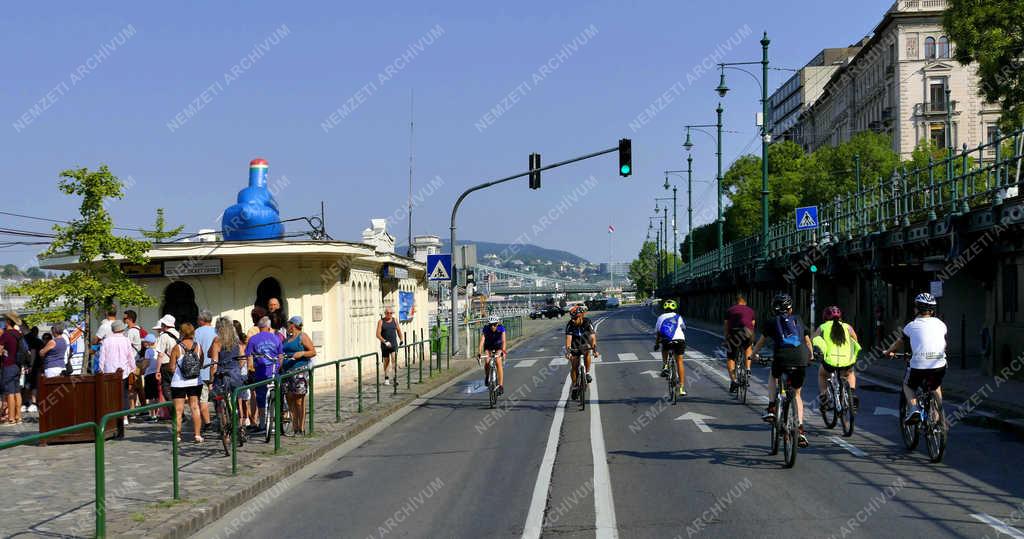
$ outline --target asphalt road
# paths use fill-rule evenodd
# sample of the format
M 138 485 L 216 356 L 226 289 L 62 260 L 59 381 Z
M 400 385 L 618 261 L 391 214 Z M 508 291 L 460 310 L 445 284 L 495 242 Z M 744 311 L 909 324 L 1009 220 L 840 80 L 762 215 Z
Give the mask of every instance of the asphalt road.
M 595 364 L 590 406 L 581 412 L 573 402 L 565 406 L 567 366 L 558 358 L 563 338 L 559 330 L 535 336 L 511 356 L 506 372 L 506 393 L 497 410 L 489 410 L 480 371 L 427 400 L 358 447 L 336 451 L 299 473 L 286 488 L 236 511 L 201 532 L 203 536 L 416 537 L 914 537 L 1024 537 L 1024 473 L 1016 459 L 1024 454 L 1024 445 L 1014 435 L 961 423 L 954 426 L 945 460 L 939 464 L 929 463 L 922 447 L 913 453 L 904 450 L 893 414 L 898 396 L 889 388 L 863 379 L 860 384 L 861 410 L 853 437 L 825 428 L 821 417 L 808 406 L 806 421 L 811 447 L 800 451 L 795 468 L 784 470 L 781 455 L 768 455 L 768 427 L 760 421 L 767 369 L 757 367 L 748 405 L 741 405 L 728 394 L 724 363 L 712 358 L 721 338 L 692 328 L 687 332 L 687 397 L 676 406 L 667 402 L 665 381 L 656 374 L 660 362 L 651 356 L 651 315 L 646 309 L 634 308 L 594 314 L 603 361 Z M 804 395 L 816 394 L 816 378 L 811 367 Z

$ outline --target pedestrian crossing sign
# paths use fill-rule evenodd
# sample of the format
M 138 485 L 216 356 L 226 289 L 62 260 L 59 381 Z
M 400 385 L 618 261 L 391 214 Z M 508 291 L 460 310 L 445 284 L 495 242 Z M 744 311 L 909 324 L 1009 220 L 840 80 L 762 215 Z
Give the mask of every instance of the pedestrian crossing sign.
M 806 230 L 815 229 L 819 227 L 818 214 L 818 206 L 809 206 L 807 207 L 801 207 L 796 209 L 796 226 L 797 230 Z
M 438 254 L 436 255 L 428 255 L 427 261 L 428 281 L 451 281 L 451 272 L 452 260 L 450 254 Z

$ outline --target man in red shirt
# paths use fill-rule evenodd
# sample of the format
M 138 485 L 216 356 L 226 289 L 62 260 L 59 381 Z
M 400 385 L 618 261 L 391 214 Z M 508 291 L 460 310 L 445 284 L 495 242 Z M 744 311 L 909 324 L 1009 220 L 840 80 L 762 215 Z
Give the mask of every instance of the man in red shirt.
M 736 293 L 736 304 L 730 307 L 726 312 L 723 328 L 723 334 L 725 338 L 725 346 L 727 354 L 727 365 L 730 378 L 730 393 L 736 392 L 738 387 L 735 372 L 735 357 L 741 353 L 745 359 L 746 368 L 749 373 L 751 358 L 751 350 L 756 322 L 755 312 L 747 304 L 745 297 L 742 293 Z
M 17 355 L 21 334 L 16 327 L 22 322 L 16 313 L 8 312 L 3 315 L 3 332 L 0 336 L 0 356 L 2 356 L 0 372 L 0 385 L 7 410 L 6 426 L 22 423 L 21 412 L 22 399 L 21 394 L 21 379 L 22 370 L 17 364 Z

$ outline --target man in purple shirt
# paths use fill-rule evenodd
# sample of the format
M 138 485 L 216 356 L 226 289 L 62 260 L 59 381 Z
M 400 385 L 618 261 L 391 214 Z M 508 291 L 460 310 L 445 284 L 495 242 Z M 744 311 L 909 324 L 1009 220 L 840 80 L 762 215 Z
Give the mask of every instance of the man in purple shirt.
M 246 345 L 246 355 L 253 358 L 254 371 L 254 381 L 260 381 L 272 378 L 279 367 L 282 359 L 283 353 L 281 338 L 273 330 L 269 316 L 263 316 L 258 322 L 259 332 L 249 338 Z M 259 413 L 259 424 L 264 425 L 268 390 L 266 386 L 255 388 L 256 402 Z M 258 426 L 256 430 L 260 430 Z
M 747 304 L 745 296 L 739 292 L 736 296 L 736 303 L 727 310 L 723 326 L 723 334 L 725 338 L 725 346 L 727 353 L 727 365 L 730 378 L 730 393 L 736 392 L 738 388 L 735 372 L 735 357 L 742 354 L 745 359 L 746 368 L 749 373 L 751 360 L 751 349 L 756 321 L 754 311 Z

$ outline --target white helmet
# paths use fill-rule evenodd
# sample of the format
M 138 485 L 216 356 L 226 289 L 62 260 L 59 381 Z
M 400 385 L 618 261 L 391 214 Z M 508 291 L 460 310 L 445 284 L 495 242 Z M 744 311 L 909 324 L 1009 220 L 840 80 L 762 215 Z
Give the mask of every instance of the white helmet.
M 496 315 L 490 315 L 487 320 L 488 325 L 489 324 L 496 324 L 500 323 L 500 318 Z

